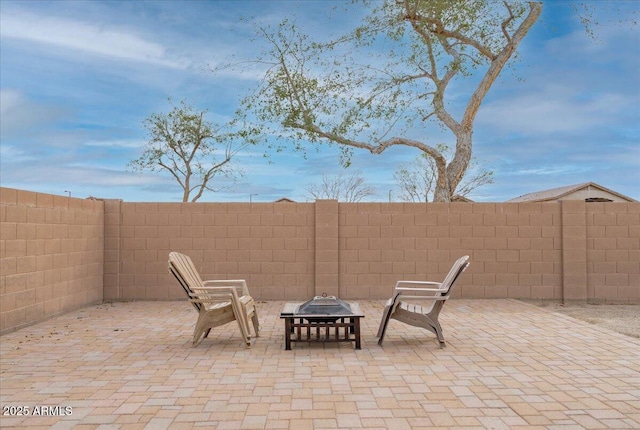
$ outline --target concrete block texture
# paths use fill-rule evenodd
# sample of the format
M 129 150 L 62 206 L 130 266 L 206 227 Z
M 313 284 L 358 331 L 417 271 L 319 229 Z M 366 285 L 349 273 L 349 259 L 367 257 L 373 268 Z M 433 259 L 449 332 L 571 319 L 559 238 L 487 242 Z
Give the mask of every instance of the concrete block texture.
M 0 229 L 1 255 L 0 286 L 0 301 L 2 305 L 0 323 L 0 333 L 5 333 L 65 312 L 103 301 L 104 294 L 105 238 L 104 230 L 105 208 L 104 202 L 92 199 L 79 199 L 4 188 L 0 188 L 0 204 L 3 209 Z
M 121 216 L 105 218 L 105 232 L 110 232 L 113 219 L 121 219 L 121 253 L 110 248 L 109 257 L 120 256 L 120 263 L 109 262 L 109 293 L 123 290 L 122 278 L 129 281 L 126 298 L 159 299 L 135 284 L 137 271 L 144 270 L 154 254 L 140 251 L 157 251 L 157 267 L 162 265 L 169 251 L 178 250 L 187 253 L 206 268 L 203 277 L 240 277 L 259 284 L 249 286 L 258 299 L 304 298 L 314 294 L 328 293 L 351 298 L 384 298 L 398 279 L 442 280 L 454 260 L 465 253 L 471 256 L 471 276 L 463 276 L 458 294 L 462 297 L 496 297 L 564 299 L 565 285 L 571 299 L 589 300 L 591 278 L 614 294 L 639 289 L 633 256 L 639 254 L 640 230 L 637 225 L 640 212 L 631 204 L 618 205 L 609 213 L 607 204 L 598 204 L 596 208 L 582 202 L 501 204 L 465 203 L 446 204 L 372 203 L 339 203 L 334 200 L 320 200 L 314 203 L 214 203 L 192 204 L 167 203 L 144 205 L 121 203 Z M 172 297 L 181 294 L 171 278 L 158 277 L 169 282 L 168 288 Z M 115 267 L 126 272 L 119 277 L 113 273 Z M 622 300 L 633 300 L 637 293 L 627 294 Z M 165 221 L 161 214 L 169 214 L 168 225 L 162 226 Z M 171 238 L 168 249 L 166 242 L 160 241 L 163 236 Z M 626 280 L 628 289 L 618 288 Z M 120 278 L 121 285 L 111 285 Z M 108 201 L 107 208 L 117 206 Z M 144 266 L 134 264 L 138 258 Z
M 526 203 L 340 203 L 335 200 L 321 200 L 311 203 L 132 203 L 115 200 L 78 199 L 0 188 L 0 248 L 2 333 L 94 301 L 141 300 L 167 300 L 185 297 L 181 288 L 167 272 L 168 253 L 175 250 L 190 255 L 204 279 L 246 279 L 256 300 L 302 300 L 323 292 L 351 299 L 382 299 L 390 294 L 397 279 L 442 281 L 454 260 L 468 253 L 472 264 L 452 294 L 465 298 L 501 298 L 633 302 L 640 301 L 640 204 L 567 202 Z

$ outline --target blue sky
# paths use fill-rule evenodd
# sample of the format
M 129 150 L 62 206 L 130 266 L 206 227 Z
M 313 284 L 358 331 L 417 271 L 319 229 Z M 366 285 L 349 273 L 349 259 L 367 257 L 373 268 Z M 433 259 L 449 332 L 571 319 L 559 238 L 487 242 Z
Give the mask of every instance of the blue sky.
M 288 16 L 312 36 L 322 38 L 345 31 L 358 23 L 358 11 L 347 16 L 332 9 L 342 2 L 320 1 L 86 1 L 0 1 L 0 184 L 5 187 L 78 197 L 120 198 L 126 201 L 179 201 L 182 193 L 170 178 L 150 174 L 140 176 L 127 171 L 126 164 L 139 155 L 146 135 L 141 122 L 152 113 L 169 111 L 168 98 L 189 100 L 196 107 L 209 110 L 209 119 L 221 122 L 229 119 L 247 89 L 256 84 L 260 71 L 249 67 L 241 74 L 213 74 L 209 69 L 236 54 L 249 58 L 263 50 L 260 41 L 251 41 L 254 33 L 249 17 L 274 24 Z M 541 19 L 521 45 L 519 61 L 499 78 L 482 105 L 474 129 L 474 152 L 477 159 L 494 172 L 495 184 L 483 187 L 470 197 L 477 201 L 503 201 L 533 191 L 592 181 L 640 201 L 640 28 L 607 23 L 598 27 L 597 41 L 589 38 L 566 2 L 547 2 Z M 264 148 L 256 147 L 244 152 L 234 160 L 246 174 L 223 192 L 205 194 L 201 201 L 252 201 L 272 201 L 282 197 L 307 201 L 306 185 L 319 182 L 323 174 L 341 173 L 336 147 L 321 147 L 306 156 L 289 150 L 263 158 Z M 408 162 L 417 154 L 408 148 L 397 148 L 376 156 L 356 150 L 351 171 L 360 172 L 378 191 L 375 202 L 399 195 L 392 175 L 398 165 Z M 615 7 L 639 9 L 635 2 L 611 2 Z M 464 96 L 464 83 L 459 89 Z

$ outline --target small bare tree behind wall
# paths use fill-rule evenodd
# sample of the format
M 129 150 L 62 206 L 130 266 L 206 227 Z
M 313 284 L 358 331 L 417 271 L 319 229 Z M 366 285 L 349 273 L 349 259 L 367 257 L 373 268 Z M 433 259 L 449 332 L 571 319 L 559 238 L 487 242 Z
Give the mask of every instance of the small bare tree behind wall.
M 233 122 L 221 126 L 205 120 L 206 110 L 199 110 L 183 101 L 168 113 L 154 113 L 142 122 L 148 133 L 148 140 L 144 147 L 140 157 L 131 161 L 128 166 L 133 171 L 139 173 L 146 171 L 169 174 L 182 188 L 182 202 L 195 202 L 200 199 L 205 191 L 219 192 L 224 187 L 213 184 L 216 177 L 235 178 L 243 173 L 232 164 L 232 160 L 241 150 L 254 143 L 250 136 L 251 130 L 246 128 L 241 132 L 232 132 Z
M 365 180 L 360 173 L 353 173 L 349 175 L 342 173 L 333 176 L 324 174 L 321 183 L 308 185 L 306 189 L 309 196 L 314 199 L 335 199 L 339 201 L 351 203 L 359 202 L 366 198 L 376 195 L 376 190 L 373 186 L 366 184 Z

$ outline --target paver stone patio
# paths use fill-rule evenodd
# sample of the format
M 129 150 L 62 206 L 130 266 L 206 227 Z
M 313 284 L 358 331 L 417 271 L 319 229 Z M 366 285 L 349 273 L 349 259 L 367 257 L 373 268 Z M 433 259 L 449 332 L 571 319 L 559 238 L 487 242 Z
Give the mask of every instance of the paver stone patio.
M 359 301 L 366 316 L 362 321 L 362 350 L 347 344 L 296 344 L 291 351 L 284 351 L 284 324 L 278 316 L 284 302 L 274 301 L 257 303 L 262 332 L 247 350 L 236 328 L 218 327 L 196 349 L 190 346 L 196 315 L 188 302 L 126 302 L 91 306 L 0 337 L 0 396 L 3 412 L 11 406 L 55 413 L 51 416 L 1 416 L 0 428 L 105 429 L 188 429 L 200 427 L 224 429 L 376 429 L 467 428 L 516 429 L 521 428 L 640 429 L 640 340 L 516 300 L 450 300 L 440 316 L 448 347 L 440 349 L 433 334 L 392 320 L 382 348 L 375 338 L 384 301 Z

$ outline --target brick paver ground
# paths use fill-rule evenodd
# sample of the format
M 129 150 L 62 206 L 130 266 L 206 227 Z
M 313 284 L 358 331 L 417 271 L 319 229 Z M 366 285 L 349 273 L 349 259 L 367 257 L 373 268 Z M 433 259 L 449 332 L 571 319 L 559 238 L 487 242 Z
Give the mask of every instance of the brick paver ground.
M 284 302 L 259 302 L 258 307 L 263 332 L 250 349 L 245 349 L 235 324 L 214 329 L 199 347 L 191 348 L 191 334 L 197 315 L 188 302 L 131 302 L 99 305 L 76 311 L 0 337 L 0 397 L 3 410 L 1 428 L 154 429 L 188 429 L 200 427 L 224 429 L 369 429 L 472 428 L 515 429 L 519 428 L 606 429 L 640 428 L 640 341 L 548 310 L 514 300 L 449 300 L 440 316 L 448 346 L 441 350 L 431 333 L 392 321 L 383 347 L 378 347 L 375 336 L 383 306 L 383 301 L 361 301 L 365 316 L 362 331 L 362 350 L 354 350 L 351 344 L 294 344 L 292 351 L 284 351 L 284 325 L 278 314 Z M 28 410 L 30 416 L 3 415 Z

